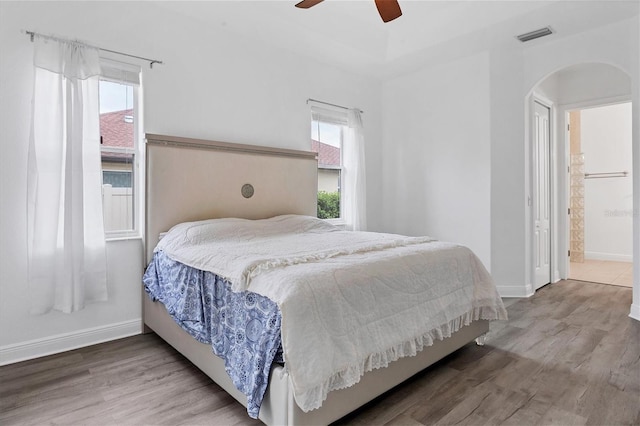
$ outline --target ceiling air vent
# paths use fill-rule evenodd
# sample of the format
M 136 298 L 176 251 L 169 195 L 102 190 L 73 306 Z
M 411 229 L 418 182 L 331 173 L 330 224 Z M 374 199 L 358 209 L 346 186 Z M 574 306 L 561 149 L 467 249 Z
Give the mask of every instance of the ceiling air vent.
M 550 27 L 545 27 L 540 29 L 523 34 L 516 36 L 516 38 L 522 42 L 525 42 L 542 37 L 552 34 L 553 32 Z

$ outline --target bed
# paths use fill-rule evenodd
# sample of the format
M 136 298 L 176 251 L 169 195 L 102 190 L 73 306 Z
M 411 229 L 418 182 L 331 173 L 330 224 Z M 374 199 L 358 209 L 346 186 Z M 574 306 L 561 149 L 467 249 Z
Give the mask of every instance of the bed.
M 300 221 L 316 215 L 317 163 L 315 153 L 146 134 L 146 258 L 151 263 L 154 259 L 154 251 L 160 240 L 160 235 L 179 224 L 193 230 L 214 218 L 252 219 L 251 223 L 286 220 Z M 385 368 L 366 369 L 355 385 L 314 395 L 312 402 L 300 395 L 300 373 L 292 356 L 295 351 L 287 349 L 290 359 L 284 364 L 273 364 L 258 415 L 265 424 L 329 424 L 361 406 L 447 355 L 489 332 L 489 320 L 472 318 L 424 344 L 426 348 L 391 362 L 384 362 Z M 144 295 L 144 324 L 184 355 L 243 405 L 247 406 L 247 397 L 239 391 L 225 370 L 224 361 L 213 354 L 211 346 L 196 340 L 173 320 L 162 303 L 156 302 Z M 256 273 L 251 282 L 251 286 L 267 286 L 280 271 L 271 269 L 262 275 Z M 490 319 L 503 318 L 507 315 L 498 298 Z M 366 248 L 367 258 L 374 257 L 371 243 L 365 242 L 357 247 Z M 429 240 L 412 240 L 401 245 L 429 245 Z M 342 238 L 344 232 L 326 228 L 333 238 Z M 337 258 L 363 255 L 356 252 L 328 257 Z M 283 315 L 291 315 L 291 310 L 282 304 Z M 310 268 L 302 260 L 295 268 Z M 226 276 L 241 277 L 232 270 L 228 270 Z M 397 244 L 392 236 L 389 245 Z M 318 224 L 319 229 L 326 230 L 322 224 Z

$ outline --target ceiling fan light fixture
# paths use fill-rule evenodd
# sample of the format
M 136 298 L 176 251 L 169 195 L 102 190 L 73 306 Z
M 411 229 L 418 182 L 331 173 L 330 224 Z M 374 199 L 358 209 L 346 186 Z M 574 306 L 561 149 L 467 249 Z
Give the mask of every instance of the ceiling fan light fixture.
M 380 16 L 385 23 L 395 19 L 401 16 L 402 12 L 399 5 L 397 0 L 375 0 L 375 3 L 378 10 Z M 324 0 L 303 0 L 295 4 L 295 7 L 303 9 L 307 9 L 312 7 L 322 2 Z
M 381 18 L 385 23 L 394 20 L 402 15 L 401 9 L 397 0 L 375 0 L 375 3 Z
M 303 0 L 296 4 L 295 3 L 295 7 L 306 9 L 307 9 L 323 1 L 324 0 Z
M 526 33 L 516 36 L 516 38 L 522 42 L 526 42 L 532 40 L 549 35 L 553 33 L 552 29 L 548 26 L 543 28 Z

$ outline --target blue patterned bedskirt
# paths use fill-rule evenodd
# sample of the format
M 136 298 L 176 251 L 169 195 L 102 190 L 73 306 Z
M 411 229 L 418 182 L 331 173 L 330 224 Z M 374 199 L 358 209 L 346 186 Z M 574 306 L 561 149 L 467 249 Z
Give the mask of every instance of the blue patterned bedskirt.
M 250 417 L 257 418 L 262 400 L 268 383 L 269 372 L 273 362 L 282 362 L 281 337 L 280 331 L 281 319 L 280 311 L 275 303 L 266 297 L 250 292 L 235 293 L 230 290 L 230 283 L 212 273 L 195 269 L 173 260 L 160 251 L 155 254 L 143 277 L 144 288 L 152 300 L 162 302 L 170 315 L 181 327 L 199 341 L 211 345 L 214 353 L 224 360 L 226 370 L 236 387 L 247 396 L 248 402 L 247 410 Z

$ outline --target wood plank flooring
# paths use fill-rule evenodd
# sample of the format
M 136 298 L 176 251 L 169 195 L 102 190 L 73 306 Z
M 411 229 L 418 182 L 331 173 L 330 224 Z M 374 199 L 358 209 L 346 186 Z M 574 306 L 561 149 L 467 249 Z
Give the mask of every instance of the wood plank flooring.
M 562 281 L 538 290 L 533 297 L 526 299 L 507 299 L 510 321 L 493 323 L 485 347 L 470 344 L 349 416 L 336 423 L 343 425 L 449 425 L 640 425 L 640 322 L 628 318 L 631 295 L 629 288 L 575 281 Z M 153 334 L 133 337 L 12 365 L 0 367 L 0 425 L 60 424 L 65 425 L 248 425 L 261 423 L 247 417 L 245 409 L 178 353 Z

